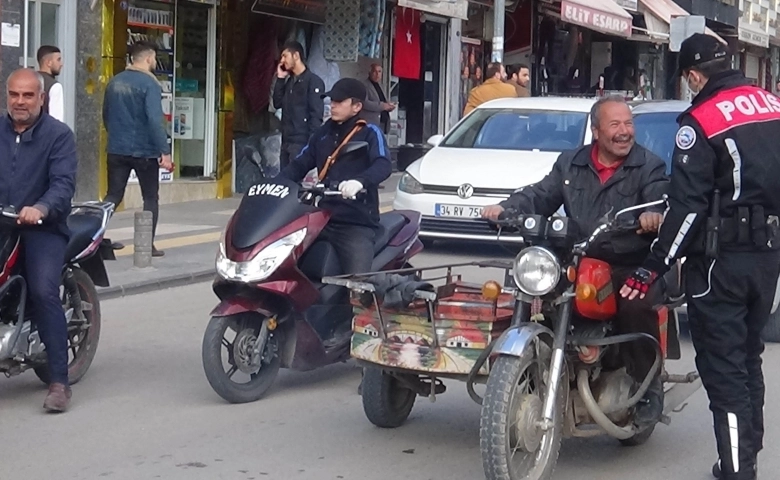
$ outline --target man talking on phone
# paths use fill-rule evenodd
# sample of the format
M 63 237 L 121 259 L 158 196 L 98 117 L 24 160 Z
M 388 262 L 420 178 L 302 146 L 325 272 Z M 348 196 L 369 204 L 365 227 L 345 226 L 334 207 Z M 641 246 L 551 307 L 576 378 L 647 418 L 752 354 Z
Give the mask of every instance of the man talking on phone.
M 282 142 L 280 158 L 280 170 L 284 169 L 292 159 L 296 158 L 308 141 L 310 136 L 322 125 L 324 114 L 324 105 L 322 97 L 325 89 L 323 80 L 308 69 L 304 62 L 304 54 L 302 45 L 294 40 L 283 45 L 281 60 L 277 66 L 277 79 L 274 86 L 273 97 L 274 108 L 282 110 L 281 120 Z

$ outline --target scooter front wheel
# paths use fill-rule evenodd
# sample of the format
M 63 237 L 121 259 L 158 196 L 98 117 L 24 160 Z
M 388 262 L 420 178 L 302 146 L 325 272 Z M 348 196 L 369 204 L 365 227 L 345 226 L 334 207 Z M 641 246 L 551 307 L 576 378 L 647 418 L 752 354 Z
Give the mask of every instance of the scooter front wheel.
M 258 400 L 264 396 L 273 384 L 278 374 L 281 362 L 279 352 L 283 342 L 280 331 L 272 331 L 262 327 L 267 319 L 257 314 L 248 313 L 227 317 L 212 317 L 205 331 L 202 348 L 202 359 L 205 374 L 209 383 L 216 393 L 230 403 L 246 403 Z M 254 348 L 257 342 L 263 342 L 264 346 L 259 359 L 254 352 Z

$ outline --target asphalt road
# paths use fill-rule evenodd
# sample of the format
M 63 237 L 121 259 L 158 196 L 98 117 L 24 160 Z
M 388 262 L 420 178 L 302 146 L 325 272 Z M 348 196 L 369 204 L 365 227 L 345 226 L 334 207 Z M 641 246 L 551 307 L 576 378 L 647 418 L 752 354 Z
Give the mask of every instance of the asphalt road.
M 420 398 L 406 426 L 395 430 L 381 430 L 370 425 L 363 415 L 360 397 L 356 393 L 360 370 L 348 363 L 309 373 L 283 371 L 276 386 L 265 400 L 249 405 L 227 405 L 210 389 L 202 371 L 199 349 L 209 310 L 215 302 L 207 283 L 193 286 L 107 301 L 103 306 L 103 331 L 97 357 L 87 377 L 75 387 L 72 411 L 56 416 L 41 413 L 45 390 L 32 373 L 0 382 L 0 430 L 6 439 L 0 445 L 0 479 L 149 479 L 396 480 L 484 479 L 478 446 L 479 408 L 469 400 L 462 383 L 448 382 L 450 390 L 433 404 Z M 659 426 L 651 440 L 641 448 L 622 448 L 612 439 L 565 440 L 555 479 L 567 480 L 670 479 L 705 480 L 715 455 L 710 418 L 704 393 L 699 391 L 674 418 L 671 427 Z M 766 409 L 768 452 L 780 441 L 779 372 L 771 367 L 780 363 L 780 346 L 770 346 L 766 355 L 769 399 Z M 444 246 L 415 260 L 417 266 L 462 260 L 464 254 L 498 252 L 480 247 Z M 761 466 L 765 473 L 780 471 L 780 457 L 764 454 Z M 682 374 L 690 369 L 692 357 L 669 369 Z M 481 282 L 493 274 L 486 271 L 471 273 L 470 278 Z

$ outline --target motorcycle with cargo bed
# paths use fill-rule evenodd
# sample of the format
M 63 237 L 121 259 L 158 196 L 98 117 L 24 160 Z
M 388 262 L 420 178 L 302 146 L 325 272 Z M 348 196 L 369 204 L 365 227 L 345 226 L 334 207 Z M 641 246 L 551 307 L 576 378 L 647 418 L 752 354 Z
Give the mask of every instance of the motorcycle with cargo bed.
M 610 435 L 628 447 L 646 443 L 656 425 L 640 429 L 633 422 L 637 407 L 657 373 L 664 383 L 665 403 L 661 422 L 669 423 L 669 414 L 702 386 L 697 373 L 675 374 L 667 372 L 668 361 L 681 358 L 677 310 L 684 302 L 678 269 L 664 277 L 665 300 L 656 308 L 661 340 L 643 333 L 618 334 L 614 322 L 617 301 L 609 264 L 587 256 L 588 246 L 603 234 L 637 229 L 636 218 L 641 210 L 664 203 L 659 201 L 625 209 L 604 220 L 586 240 L 577 239 L 567 217 L 514 214 L 498 222 L 500 236 L 507 236 L 525 246 L 513 260 L 474 262 L 388 272 L 408 276 L 419 285 L 407 307 L 384 308 L 380 278 L 373 274 L 327 277 L 322 282 L 350 288 L 355 310 L 351 354 L 364 368 L 362 400 L 365 416 L 378 427 L 395 428 L 406 422 L 418 395 L 433 400 L 447 389 L 442 379 L 464 380 L 469 396 L 481 406 L 480 449 L 487 480 L 551 480 L 563 438 Z M 629 377 L 619 349 L 642 341 L 652 346 L 656 353 L 653 367 L 640 384 Z M 514 285 L 490 280 L 482 285 L 465 282 L 459 270 L 471 267 L 502 269 Z M 484 395 L 477 394 L 476 384 L 484 384 Z

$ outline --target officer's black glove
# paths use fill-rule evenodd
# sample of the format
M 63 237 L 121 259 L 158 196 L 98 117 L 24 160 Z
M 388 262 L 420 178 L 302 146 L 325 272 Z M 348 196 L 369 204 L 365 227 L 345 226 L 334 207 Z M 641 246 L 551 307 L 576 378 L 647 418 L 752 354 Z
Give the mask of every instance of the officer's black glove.
M 621 296 L 632 300 L 638 296 L 641 300 L 645 296 L 654 282 L 658 279 L 659 275 L 655 272 L 643 267 L 640 267 L 628 278 L 620 292 Z

